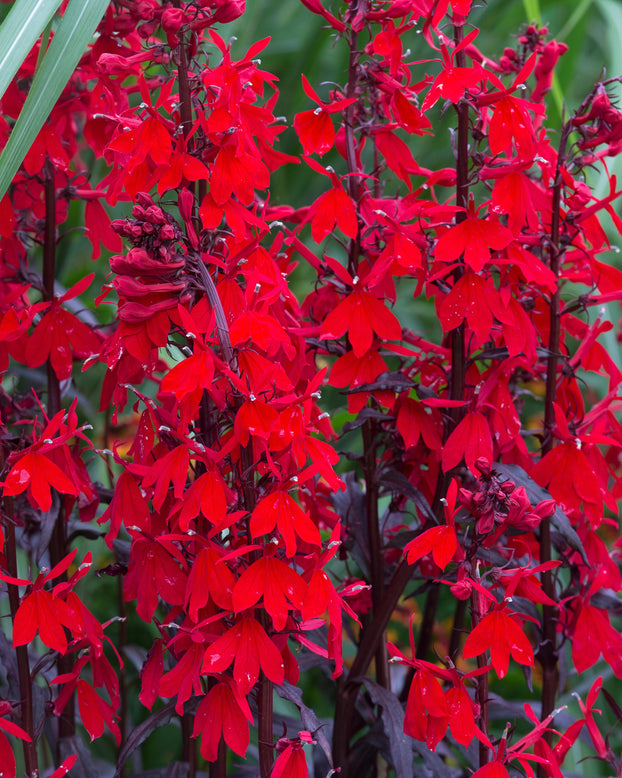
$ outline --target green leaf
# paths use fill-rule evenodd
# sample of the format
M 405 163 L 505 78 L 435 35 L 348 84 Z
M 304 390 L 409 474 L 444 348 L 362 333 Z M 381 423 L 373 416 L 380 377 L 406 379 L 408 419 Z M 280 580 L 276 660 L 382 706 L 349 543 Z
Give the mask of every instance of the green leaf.
M 61 1 L 62 0 L 17 0 L 10 10 L 0 29 L 0 96 L 2 96 L 35 43 L 50 21 Z
M 26 154 L 70 78 L 108 5 L 110 0 L 71 0 L 65 13 L 59 24 L 49 48 L 34 78 L 27 98 L 5 148 L 0 156 L 0 199 L 3 197 Z
M 540 8 L 538 0 L 523 0 L 523 4 L 525 11 L 526 16 L 527 16 L 530 23 L 535 23 L 540 26 L 542 17 Z

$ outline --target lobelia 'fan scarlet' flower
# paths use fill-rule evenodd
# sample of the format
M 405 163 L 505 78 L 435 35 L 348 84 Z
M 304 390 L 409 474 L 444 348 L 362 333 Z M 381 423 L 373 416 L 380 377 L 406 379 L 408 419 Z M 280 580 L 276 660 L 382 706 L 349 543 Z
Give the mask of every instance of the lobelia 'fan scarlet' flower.
M 82 679 L 77 681 L 77 696 L 81 719 L 90 736 L 92 741 L 102 735 L 106 726 L 113 734 L 117 743 L 121 743 L 121 735 L 120 730 L 115 720 L 116 716 L 114 711 L 110 704 L 103 700 L 91 685 Z
M 49 359 L 59 380 L 66 380 L 71 374 L 74 356 L 83 358 L 99 352 L 100 340 L 94 330 L 68 311 L 62 308 L 62 303 L 83 293 L 92 282 L 95 274 L 90 274 L 72 287 L 66 293 L 52 301 L 47 311 L 42 317 L 28 341 L 25 358 L 29 367 L 37 367 Z
M 158 539 L 138 536 L 133 540 L 127 574 L 124 579 L 124 597 L 126 601 L 137 599 L 137 613 L 143 621 L 150 622 L 158 605 L 158 597 L 172 605 L 180 605 L 184 604 L 186 585 L 186 574 L 171 554 L 172 544 L 165 545 Z
M 455 478 L 450 484 L 444 506 L 446 525 L 433 527 L 425 531 L 407 544 L 403 550 L 409 565 L 413 564 L 431 552 L 435 563 L 441 570 L 445 569 L 454 556 L 457 548 L 457 539 L 454 518 L 456 511 L 456 501 L 458 490 L 458 484 Z
M 216 760 L 221 738 L 238 755 L 245 756 L 250 739 L 249 730 L 249 723 L 253 724 L 253 717 L 247 700 L 230 680 L 224 676 L 219 676 L 222 680 L 218 683 L 201 699 L 195 715 L 192 736 L 196 737 L 201 733 L 201 755 L 208 761 L 212 762 Z
M 455 55 L 467 47 L 479 35 L 479 30 L 475 29 L 470 32 L 450 54 L 445 44 L 441 44 L 442 64 L 443 68 L 439 74 L 434 80 L 431 87 L 422 104 L 421 108 L 423 112 L 434 106 L 438 100 L 442 98 L 456 103 L 463 98 L 466 91 L 474 90 L 478 88 L 486 76 L 485 71 L 477 65 L 470 67 L 459 67 L 454 65 Z
M 485 279 L 481 276 L 467 270 L 443 299 L 438 309 L 439 318 L 446 333 L 459 326 L 465 319 L 477 337 L 480 343 L 484 344 L 488 339 L 493 325 L 493 299 L 498 295 L 491 278 Z
M 252 607 L 263 597 L 263 606 L 272 618 L 275 630 L 279 631 L 284 629 L 290 609 L 298 610 L 302 608 L 307 586 L 301 577 L 285 563 L 272 555 L 267 555 L 254 562 L 242 573 L 233 590 L 232 599 L 234 611 L 239 613 Z
M 288 557 L 293 557 L 297 549 L 296 536 L 312 546 L 320 546 L 320 535 L 317 527 L 310 518 L 287 492 L 278 491 L 261 499 L 252 513 L 249 528 L 253 538 L 268 534 L 273 531 L 276 526 L 285 543 L 285 552 Z
M 336 225 L 347 237 L 355 238 L 358 232 L 358 223 L 354 204 L 344 188 L 340 180 L 331 167 L 324 168 L 309 157 L 305 157 L 306 163 L 315 171 L 330 178 L 332 186 L 328 191 L 318 197 L 310 207 L 305 217 L 305 222 L 311 221 L 312 236 L 315 242 L 319 243 L 326 238 Z
M 442 667 L 416 658 L 411 630 L 410 636 L 412 659 L 407 658 L 394 644 L 389 643 L 388 648 L 393 661 L 398 661 L 416 669 L 409 692 L 404 723 L 404 732 L 415 739 L 425 742 L 433 752 L 449 727 L 456 741 L 468 748 L 474 737 L 491 749 L 492 745 L 487 735 L 475 724 L 475 717 L 479 712 L 479 706 L 473 702 L 465 686 L 465 679 L 478 677 L 489 672 L 490 666 L 486 665 L 461 676 L 449 658 L 445 661 L 450 667 Z M 439 680 L 452 684 L 447 690 L 443 691 Z
M 507 673 L 510 655 L 520 664 L 534 667 L 534 657 L 533 650 L 518 621 L 509 611 L 504 602 L 493 607 L 491 611 L 482 618 L 467 637 L 462 652 L 465 659 L 472 658 L 490 650 L 491 654 L 491 662 L 499 678 L 503 678 Z
M 268 636 L 260 623 L 250 616 L 242 616 L 233 626 L 206 649 L 201 672 L 205 674 L 221 673 L 234 663 L 233 676 L 241 695 L 246 695 L 251 691 L 259 676 L 260 667 L 268 678 L 278 685 L 283 683 L 285 670 L 281 653 L 275 644 Z
M 328 613 L 328 656 L 335 661 L 335 669 L 331 677 L 336 678 L 341 674 L 343 667 L 342 644 L 343 637 L 342 620 L 342 609 L 361 626 L 356 614 L 346 601 L 346 597 L 363 592 L 370 589 L 361 582 L 353 582 L 343 588 L 338 592 L 327 574 L 323 568 L 329 560 L 335 556 L 341 544 L 338 538 L 342 528 L 337 524 L 333 529 L 328 547 L 319 554 L 314 556 L 305 576 L 308 580 L 308 586 L 305 596 L 302 609 L 302 615 L 303 623 Z
M 349 340 L 356 358 L 363 358 L 372 345 L 375 333 L 384 340 L 399 340 L 401 336 L 401 327 L 397 318 L 373 293 L 362 288 L 365 282 L 353 277 L 336 262 L 327 257 L 331 268 L 337 272 L 341 280 L 352 287 L 352 291 L 325 317 L 320 330 L 320 336 L 325 339 L 339 338 L 347 331 Z
M 16 578 L 0 573 L 0 579 L 12 585 L 32 586 L 31 591 L 24 596 L 15 617 L 13 625 L 13 647 L 26 645 L 32 641 L 37 633 L 44 644 L 64 655 L 67 649 L 67 640 L 64 627 L 71 629 L 73 625 L 73 614 L 61 597 L 57 596 L 57 587 L 51 592 L 43 588 L 45 584 L 50 582 L 62 575 L 72 563 L 77 553 L 76 548 L 47 573 L 40 573 L 33 585 L 29 580 Z
M 446 262 L 451 262 L 463 255 L 465 264 L 471 268 L 475 273 L 479 273 L 491 259 L 490 250 L 500 251 L 505 248 L 513 241 L 514 237 L 511 231 L 490 216 L 486 219 L 479 218 L 476 214 L 485 206 L 480 206 L 476 212 L 473 199 L 471 200 L 466 218 L 458 224 L 452 227 L 439 238 L 436 244 L 435 251 L 436 259 Z
M 303 748 L 305 744 L 315 744 L 310 732 L 306 731 L 299 731 L 299 737 L 291 739 L 285 737 L 279 738 L 276 744 L 276 749 L 279 755 L 272 769 L 270 778 L 308 778 L 308 771 L 306 757 Z
M 611 625 L 609 615 L 605 610 L 596 607 L 588 603 L 581 603 L 574 627 L 572 645 L 572 659 L 577 672 L 582 673 L 596 663 L 600 659 L 601 653 L 617 677 L 622 677 L 622 635 Z
M 352 98 L 336 100 L 328 104 L 322 102 L 303 74 L 302 81 L 305 94 L 320 107 L 297 114 L 294 119 L 294 126 L 306 155 L 316 153 L 321 156 L 333 147 L 335 139 L 335 130 L 329 114 L 340 112 L 349 105 L 356 102 L 356 98 Z
M 478 411 L 473 411 L 466 414 L 450 435 L 443 447 L 442 454 L 442 468 L 446 473 L 459 464 L 463 457 L 467 467 L 473 472 L 477 472 L 476 463 L 478 458 L 484 457 L 490 461 L 493 461 L 492 450 L 493 452 L 490 428 L 483 414 Z
M 51 420 L 45 419 L 46 423 L 39 436 L 34 439 L 32 445 L 25 449 L 13 452 L 8 459 L 10 469 L 5 481 L 1 484 L 5 496 L 13 496 L 21 494 L 26 491 L 30 503 L 44 512 L 49 511 L 52 505 L 51 485 L 59 492 L 77 497 L 81 491 L 80 477 L 73 463 L 71 454 L 68 449 L 67 442 L 75 437 L 89 443 L 83 432 L 86 426 L 78 427 L 76 411 L 77 400 L 75 400 L 68 411 L 60 411 Z
M 10 720 L 2 717 L 13 712 L 13 707 L 9 702 L 2 700 L 0 703 L 0 729 L 0 763 L 2 764 L 3 776 L 7 776 L 7 778 L 16 778 L 16 763 L 13 749 L 10 742 L 5 735 L 4 732 L 28 742 L 32 742 L 31 738 L 26 731 Z

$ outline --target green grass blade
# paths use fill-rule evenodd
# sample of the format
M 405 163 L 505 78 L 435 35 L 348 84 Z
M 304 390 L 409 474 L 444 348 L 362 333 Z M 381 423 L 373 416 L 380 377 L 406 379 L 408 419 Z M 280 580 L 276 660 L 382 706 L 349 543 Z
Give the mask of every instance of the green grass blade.
M 582 0 L 575 8 L 572 14 L 557 35 L 558 40 L 565 42 L 570 35 L 589 9 L 592 4 L 593 0 Z
M 110 0 L 71 0 L 65 13 L 59 24 L 49 48 L 34 78 L 27 98 L 5 148 L 0 156 L 0 199 L 3 197 L 27 152 L 71 76 L 108 5 Z
M 523 0 L 523 6 L 525 10 L 525 14 L 529 23 L 535 23 L 538 25 L 542 25 L 542 17 L 540 8 L 538 0 Z
M 39 37 L 46 27 L 60 4 L 61 0 L 18 0 L 12 7 L 0 28 L 0 96 L 4 94 L 14 76 Z

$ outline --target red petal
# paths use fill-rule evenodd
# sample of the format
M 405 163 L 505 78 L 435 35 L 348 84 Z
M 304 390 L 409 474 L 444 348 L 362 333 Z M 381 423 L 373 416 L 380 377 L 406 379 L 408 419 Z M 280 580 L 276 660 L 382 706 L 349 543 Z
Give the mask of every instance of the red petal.
M 6 736 L 0 731 L 0 763 L 2 766 L 2 774 L 3 778 L 16 778 L 16 765 L 12 747 Z

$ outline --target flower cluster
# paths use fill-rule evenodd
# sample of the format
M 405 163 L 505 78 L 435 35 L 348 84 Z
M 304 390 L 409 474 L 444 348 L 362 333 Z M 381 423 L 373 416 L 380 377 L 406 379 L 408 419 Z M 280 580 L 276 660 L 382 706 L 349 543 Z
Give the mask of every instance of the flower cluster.
M 227 749 L 242 759 L 256 752 L 261 778 L 307 778 L 311 746 L 328 774 L 366 771 L 371 751 L 406 778 L 414 773 L 412 740 L 478 778 L 506 778 L 508 764 L 555 777 L 584 726 L 600 759 L 621 770 L 592 713 L 601 682 L 594 683 L 578 719 L 556 731 L 560 665 L 582 674 L 602 659 L 622 678 L 622 637 L 612 621 L 622 586 L 614 542 L 622 430 L 617 414 L 622 373 L 602 341 L 614 325 L 588 312 L 622 299 L 622 273 L 604 260 L 612 248 L 599 218 L 606 214 L 618 231 L 616 179 L 600 200 L 590 189 L 583 170 L 622 150 L 621 115 L 610 97 L 611 80 L 599 82 L 556 134 L 549 125 L 546 97 L 566 46 L 530 24 L 496 62 L 480 51 L 469 0 L 353 0 L 334 11 L 318 0 L 301 0 L 349 53 L 345 81 L 326 89 L 300 74 L 307 105 L 290 123 L 300 154 L 279 150 L 278 81 L 259 61 L 267 38 L 240 52 L 215 29 L 243 14 L 244 0 L 112 0 L 90 47 L 16 175 L 0 211 L 0 421 L 3 553 L 0 579 L 7 585 L 21 706 L 0 699 L 0 756 L 10 747 L 4 732 L 23 740 L 28 778 L 39 774 L 37 742 L 46 718 L 57 717 L 59 742 L 72 744 L 78 720 L 93 740 L 109 730 L 120 745 L 116 769 L 173 712 L 182 719 L 184 761 L 196 770 L 195 737 L 218 777 L 227 772 Z M 153 714 L 130 735 L 123 626 L 116 645 L 79 595 L 92 563 L 90 552 L 76 568 L 76 538 L 104 538 L 111 559 L 99 573 L 119 578 L 121 620 L 130 608 L 152 629 L 140 672 L 139 702 Z M 61 288 L 57 233 L 75 202 L 84 203 L 83 221 L 100 270 Z M 524 706 L 524 736 L 514 742 L 490 703 L 489 678 L 501 686 L 516 664 L 541 697 L 541 716 Z M 295 686 L 314 663 L 336 682 L 331 742 Z M 39 43 L 1 100 L 0 142 L 4 143 L 35 69 Z M 273 172 L 293 164 L 314 183 L 308 203 L 291 205 L 274 196 Z M 100 374 L 100 424 L 91 437 L 77 416 L 88 408 L 76 386 Z M 272 703 L 274 690 L 298 707 L 303 721 L 297 737 L 282 736 Z M 444 145 L 434 133 L 445 115 L 453 121 L 452 145 L 434 170 L 423 166 L 426 144 Z M 387 645 L 386 629 L 408 612 L 420 625 L 416 646 Z M 45 711 L 35 709 L 31 679 L 38 674 L 51 700 Z M 102 181 L 92 185 L 85 160 L 94 157 L 106 168 Z M 31 665 L 35 636 L 55 657 Z M 424 331 L 415 315 L 428 305 L 435 327 Z M 589 375 L 606 387 L 598 397 L 581 389 Z M 314 281 L 301 292 L 294 272 L 300 265 Z M 96 277 L 104 286 L 91 307 L 87 303 Z M 23 372 L 45 366 L 29 387 Z M 108 490 L 95 481 L 103 471 L 111 476 Z M 18 546 L 29 560 L 20 576 Z M 111 422 L 125 435 L 113 441 Z M 69 756 L 54 775 L 72 768 Z

